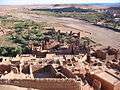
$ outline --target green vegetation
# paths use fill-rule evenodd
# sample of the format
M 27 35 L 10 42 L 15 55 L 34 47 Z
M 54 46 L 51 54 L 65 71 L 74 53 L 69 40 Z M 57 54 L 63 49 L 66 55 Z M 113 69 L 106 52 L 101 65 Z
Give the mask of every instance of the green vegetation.
M 30 42 L 34 43 L 38 43 L 42 41 L 41 40 L 44 38 L 43 31 L 44 29 L 42 28 L 45 27 L 47 24 L 45 22 L 37 23 L 34 22 L 29 20 L 26 20 L 22 21 L 24 20 L 13 19 L 7 18 L 9 17 L 3 18 L 1 17 L 0 21 L 1 21 L 0 25 L 4 28 L 4 26 L 7 30 L 8 28 L 11 29 L 12 33 L 2 36 L 0 36 L 0 40 L 1 44 L 0 49 L 0 56 L 10 56 L 12 57 L 18 55 L 16 54 L 31 53 L 31 49 L 29 48 L 29 44 Z
M 66 12 L 97 12 L 95 10 L 89 9 L 84 9 L 72 7 L 68 7 L 70 8 L 62 8 L 50 9 L 32 9 L 32 11 L 44 11 L 55 12 L 59 13 Z
M 39 45 L 41 42 L 46 41 L 49 39 L 53 39 L 59 41 L 59 42 L 74 43 L 72 42 L 76 39 L 74 38 L 68 33 L 61 33 L 60 31 L 56 32 L 54 28 L 50 30 L 46 31 L 45 30 L 43 27 L 46 27 L 47 25 L 45 22 L 37 23 L 33 21 L 27 20 L 20 20 L 16 19 L 2 18 L 1 21 L 2 21 L 1 24 L 2 27 L 6 27 L 11 29 L 12 33 L 2 36 L 0 36 L 0 40 L 1 44 L 0 49 L 0 56 L 7 56 L 14 57 L 18 54 L 30 54 L 31 52 L 30 44 L 32 44 Z M 84 41 L 86 41 L 86 39 L 81 40 Z M 8 25 L 9 23 L 10 25 L 10 26 Z
M 3 56 L 8 56 L 15 57 L 19 52 L 19 54 L 22 53 L 21 48 L 19 47 L 14 48 L 16 47 L 0 47 L 0 55 Z

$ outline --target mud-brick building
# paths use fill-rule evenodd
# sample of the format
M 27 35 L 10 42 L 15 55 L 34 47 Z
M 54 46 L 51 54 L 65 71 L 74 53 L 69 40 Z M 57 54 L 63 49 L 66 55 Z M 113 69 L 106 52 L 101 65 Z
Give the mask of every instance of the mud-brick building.
M 120 78 L 115 76 L 109 72 L 105 71 L 106 72 L 102 72 L 95 74 L 94 73 L 94 78 L 100 81 L 101 83 L 101 90 L 120 90 Z

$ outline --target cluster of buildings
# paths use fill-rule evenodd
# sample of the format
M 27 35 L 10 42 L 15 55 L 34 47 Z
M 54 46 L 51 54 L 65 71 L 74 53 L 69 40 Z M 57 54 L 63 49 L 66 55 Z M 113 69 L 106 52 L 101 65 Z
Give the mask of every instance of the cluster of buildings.
M 105 13 L 105 14 L 109 15 L 109 16 L 114 22 L 118 22 L 119 24 L 120 20 L 120 7 L 109 7 L 111 8 L 101 9 L 96 10 L 101 13 Z
M 80 43 L 80 33 L 74 33 L 70 32 L 71 38 L 74 38 L 72 42 L 70 43 L 62 42 L 58 40 L 51 39 L 47 38 L 40 44 L 35 45 L 31 43 L 30 42 L 29 46 L 32 50 L 31 54 L 24 54 L 18 55 L 15 57 L 0 57 L 0 84 L 6 84 L 22 86 L 30 88 L 35 88 L 43 90 L 95 90 L 120 90 L 120 54 L 119 50 L 114 49 L 110 47 L 102 49 L 96 50 L 89 45 L 89 42 L 82 45 Z M 44 87 L 41 86 L 46 86 Z
M 120 17 L 120 7 L 109 7 L 111 8 L 98 9 L 96 10 L 99 12 L 106 13 L 115 17 Z

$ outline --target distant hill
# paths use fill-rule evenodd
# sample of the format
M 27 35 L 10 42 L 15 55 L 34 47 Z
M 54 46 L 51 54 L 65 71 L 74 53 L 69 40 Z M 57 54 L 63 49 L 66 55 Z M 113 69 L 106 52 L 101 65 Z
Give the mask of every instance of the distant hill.
M 120 3 L 91 3 L 89 4 L 81 4 L 84 5 L 88 5 L 88 6 L 92 5 L 96 6 L 100 6 L 113 7 L 120 7 Z
M 107 9 L 116 10 L 120 10 L 120 7 L 111 7 Z
M 55 8 L 60 7 L 60 8 L 64 7 L 62 8 L 69 7 L 81 8 L 92 9 L 90 8 L 95 9 L 103 8 L 116 7 L 120 7 L 120 3 L 90 3 L 88 4 L 56 4 L 52 6 Z
M 51 6 L 53 7 L 51 8 L 68 8 L 72 7 L 76 8 L 89 9 L 98 9 L 103 8 L 107 8 L 109 7 L 99 6 L 91 4 L 56 4 Z
M 75 8 L 88 9 L 104 9 L 112 7 L 120 7 L 120 3 L 91 3 L 87 4 L 44 4 L 38 5 L 40 4 L 36 5 L 37 4 L 33 5 L 26 5 L 12 6 L 0 6 L 1 7 L 19 7 L 22 8 L 20 7 L 24 8 L 35 9 L 48 9 L 52 8 L 50 9 L 61 8 L 71 8 L 71 7 Z

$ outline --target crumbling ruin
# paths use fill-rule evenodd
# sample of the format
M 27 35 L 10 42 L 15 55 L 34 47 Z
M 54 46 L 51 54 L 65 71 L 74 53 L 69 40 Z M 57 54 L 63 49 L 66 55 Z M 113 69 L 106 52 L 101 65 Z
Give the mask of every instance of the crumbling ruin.
M 110 47 L 107 48 L 94 50 L 90 44 L 90 41 L 83 41 L 83 44 L 80 35 L 80 33 L 73 33 L 72 31 L 69 33 L 61 33 L 59 29 L 57 33 L 56 31 L 50 29 L 50 31 L 45 33 L 45 34 L 50 35 L 48 34 L 52 35 L 56 34 L 57 35 L 56 39 L 54 38 L 45 37 L 43 41 L 36 45 L 35 43 L 29 43 L 29 47 L 30 47 L 32 51 L 30 54 L 26 54 L 18 55 L 17 56 L 13 58 L 1 57 L 0 62 L 0 73 L 1 77 L 0 80 L 0 84 L 13 85 L 14 85 L 22 87 L 33 88 L 43 90 L 120 90 L 120 54 L 119 50 L 114 49 Z M 60 38 L 63 34 L 67 37 L 66 41 Z M 106 80 L 106 76 L 111 77 L 107 79 Z M 7 63 L 7 65 L 4 64 Z

